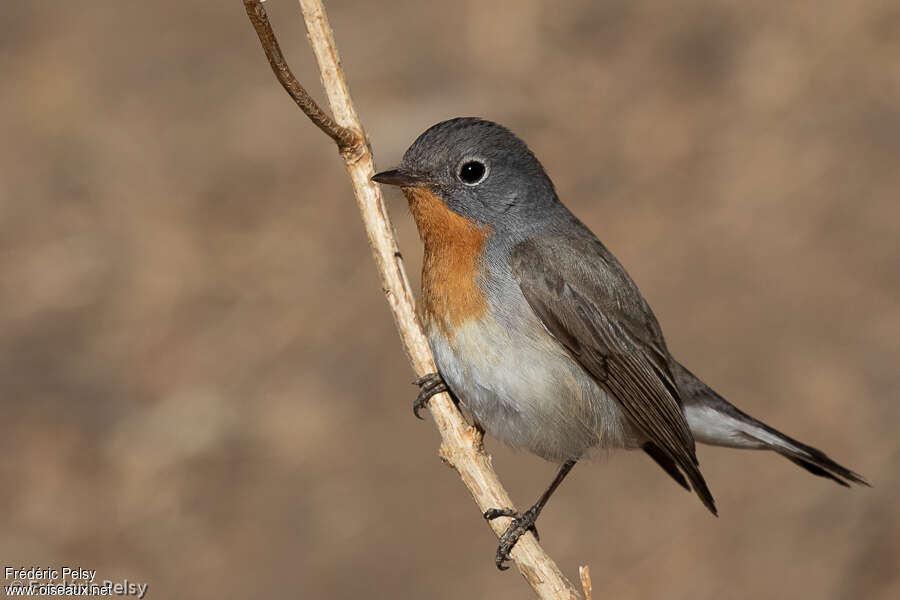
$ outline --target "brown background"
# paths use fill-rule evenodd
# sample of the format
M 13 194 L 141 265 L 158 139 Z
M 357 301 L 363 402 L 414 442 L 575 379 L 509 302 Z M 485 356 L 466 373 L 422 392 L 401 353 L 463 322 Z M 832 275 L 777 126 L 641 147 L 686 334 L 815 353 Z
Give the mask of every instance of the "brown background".
M 329 142 L 297 111 L 271 75 L 240 2 L 27 1 L 0 5 L 0 420 L 0 559 L 4 565 L 97 568 L 99 577 L 150 583 L 149 598 L 522 598 L 531 595 L 518 574 L 497 572 L 491 562 L 496 543 L 455 474 L 439 463 L 434 425 L 411 418 L 411 374 L 383 299 L 343 167 Z M 479 115 L 502 122 L 524 137 L 544 163 L 564 201 L 593 228 L 629 269 L 658 315 L 675 354 L 736 404 L 869 476 L 875 488 L 846 490 L 807 474 L 776 455 L 700 447 L 700 459 L 722 515 L 716 520 L 639 452 L 578 466 L 541 519 L 544 544 L 570 577 L 590 563 L 598 598 L 895 598 L 900 596 L 900 441 L 898 421 L 900 106 L 900 9 L 892 2 L 583 2 L 328 3 L 353 93 L 382 168 L 392 167 L 418 132 L 456 115 Z M 520 506 L 532 503 L 555 467 L 488 441 L 497 469 Z M 277 0 L 268 9 L 298 77 L 322 98 L 296 4 Z M 402 198 L 392 190 L 387 196 L 411 272 L 416 279 L 422 249 Z

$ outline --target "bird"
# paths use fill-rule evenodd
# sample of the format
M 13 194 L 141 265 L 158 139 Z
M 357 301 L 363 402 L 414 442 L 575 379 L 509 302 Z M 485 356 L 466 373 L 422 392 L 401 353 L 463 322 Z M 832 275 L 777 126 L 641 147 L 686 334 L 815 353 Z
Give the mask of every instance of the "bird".
M 421 388 L 412 407 L 416 417 L 432 396 L 444 391 L 465 408 L 478 428 L 512 447 L 525 449 L 560 466 L 556 477 L 534 505 L 522 514 L 506 506 L 487 509 L 483 518 L 512 517 L 499 541 L 494 564 L 503 570 L 518 539 L 528 531 L 537 532 L 535 522 L 551 496 L 576 463 L 596 449 L 641 449 L 681 486 L 694 492 L 713 515 L 717 515 L 716 504 L 699 466 L 694 443 L 774 451 L 808 471 L 844 486 L 869 483 L 818 449 L 795 440 L 733 406 L 672 356 L 654 313 L 623 266 L 590 229 L 563 204 L 539 160 L 521 139 L 502 125 L 477 117 L 458 117 L 431 126 L 410 145 L 397 168 L 375 174 L 372 181 L 401 188 L 424 245 L 420 317 L 438 369 L 414 381 Z

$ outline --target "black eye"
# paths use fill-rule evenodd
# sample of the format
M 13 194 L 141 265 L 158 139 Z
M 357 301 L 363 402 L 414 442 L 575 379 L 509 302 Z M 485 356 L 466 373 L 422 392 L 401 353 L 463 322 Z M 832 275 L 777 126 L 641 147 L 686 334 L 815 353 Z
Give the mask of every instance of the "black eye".
M 461 165 L 458 176 L 461 181 L 467 184 L 472 185 L 479 183 L 485 176 L 486 172 L 486 167 L 484 163 L 476 160 L 472 160 L 466 162 Z

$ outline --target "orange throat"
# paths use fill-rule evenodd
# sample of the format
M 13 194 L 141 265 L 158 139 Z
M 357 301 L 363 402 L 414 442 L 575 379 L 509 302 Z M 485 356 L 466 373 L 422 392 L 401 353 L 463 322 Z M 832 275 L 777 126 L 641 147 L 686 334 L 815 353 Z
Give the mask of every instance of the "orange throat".
M 477 283 L 482 271 L 481 257 L 490 231 L 478 226 L 475 222 L 452 211 L 441 199 L 428 189 L 406 186 L 403 190 L 425 246 L 422 279 L 422 297 L 423 315 L 426 325 L 437 325 L 446 337 L 452 339 L 455 328 L 469 320 L 481 317 L 487 310 L 486 298 Z

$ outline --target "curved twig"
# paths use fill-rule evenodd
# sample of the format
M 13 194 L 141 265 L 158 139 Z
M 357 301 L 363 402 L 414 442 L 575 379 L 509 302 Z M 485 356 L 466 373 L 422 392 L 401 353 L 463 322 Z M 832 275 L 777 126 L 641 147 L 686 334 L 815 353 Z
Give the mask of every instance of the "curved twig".
M 340 126 L 320 108 L 293 74 L 284 58 L 262 2 L 258 0 L 244 0 L 245 10 L 259 38 L 273 72 L 286 91 L 310 120 L 337 143 L 341 152 L 352 152 L 354 148 L 364 143 L 362 134 L 353 129 Z
M 323 113 L 292 75 L 278 48 L 277 42 L 259 0 L 243 0 L 275 74 L 303 111 L 338 144 L 351 180 L 386 296 L 405 350 L 417 375 L 437 372 L 433 357 L 416 314 L 414 299 L 379 186 L 369 180 L 374 173 L 373 158 L 350 97 L 331 30 L 321 0 L 299 0 L 312 47 L 316 56 L 322 79 L 334 116 L 333 120 Z M 492 467 L 490 459 L 483 451 L 481 435 L 476 428 L 468 426 L 448 395 L 444 392 L 430 399 L 429 408 L 442 437 L 440 457 L 455 468 L 482 512 L 489 508 L 514 506 Z M 510 554 L 518 569 L 540 599 L 577 599 L 580 595 L 541 547 L 533 535 L 529 533 L 521 538 Z M 488 522 L 497 536 L 502 535 L 509 523 L 509 518 L 499 518 Z M 347 132 L 357 137 L 351 142 Z

